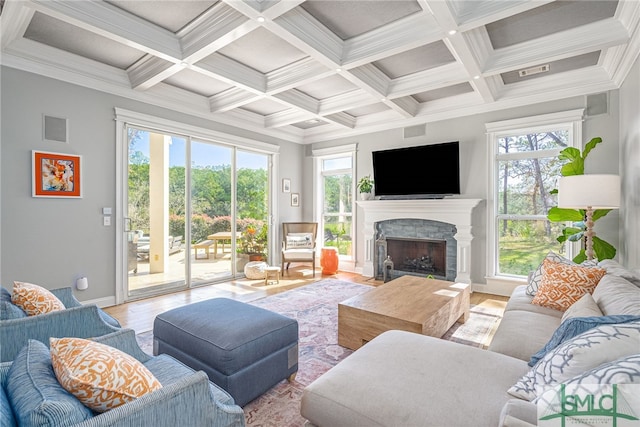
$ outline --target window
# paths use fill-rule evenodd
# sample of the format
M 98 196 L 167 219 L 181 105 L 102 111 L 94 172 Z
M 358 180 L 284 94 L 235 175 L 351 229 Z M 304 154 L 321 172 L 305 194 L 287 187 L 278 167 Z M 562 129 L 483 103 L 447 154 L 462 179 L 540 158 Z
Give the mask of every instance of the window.
M 560 246 L 556 239 L 560 234 L 564 224 L 547 221 L 547 213 L 550 208 L 557 205 L 556 196 L 550 193 L 556 188 L 563 162 L 558 159 L 559 152 L 566 147 L 575 145 L 581 138 L 582 109 L 566 112 L 486 124 L 491 155 L 489 198 L 494 202 L 489 204 L 488 240 L 489 244 L 487 273 L 491 276 L 525 276 L 537 267 L 546 254 L 551 250 L 557 252 L 566 251 L 568 257 L 572 256 L 573 248 Z
M 322 236 L 322 247 L 336 247 L 341 260 L 353 259 L 353 221 L 354 201 L 353 197 L 355 188 L 354 175 L 355 152 L 353 146 L 343 147 L 336 149 L 314 150 L 314 156 L 316 156 L 317 196 L 317 215 Z

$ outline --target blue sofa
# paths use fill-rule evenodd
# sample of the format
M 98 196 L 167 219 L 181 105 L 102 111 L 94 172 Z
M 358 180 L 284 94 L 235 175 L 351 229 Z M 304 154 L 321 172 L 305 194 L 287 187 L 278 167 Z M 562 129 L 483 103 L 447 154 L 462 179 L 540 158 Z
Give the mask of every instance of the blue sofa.
M 20 308 L 11 303 L 11 293 L 3 287 L 0 290 L 0 320 L 6 320 L 14 318 L 18 318 L 27 317 L 27 314 Z M 66 309 L 84 306 L 81 302 L 75 298 L 71 287 L 64 287 L 62 288 L 48 290 L 52 293 L 62 302 Z M 120 328 L 121 326 L 117 319 L 114 318 L 102 310 L 99 310 L 100 317 L 107 323 L 115 327 Z
M 136 427 L 149 425 L 156 427 L 194 426 L 205 427 L 241 427 L 245 425 L 244 413 L 230 395 L 210 382 L 204 372 L 193 370 L 170 356 L 164 355 L 153 357 L 143 352 L 137 344 L 134 330 L 120 329 L 109 334 L 98 337 L 94 340 L 121 350 L 139 360 L 161 383 L 164 387 L 140 398 L 100 414 L 91 412 L 59 385 L 51 367 L 47 348 L 38 341 L 29 340 L 13 362 L 0 363 L 0 427 L 11 427 L 31 421 L 33 426 L 60 426 L 95 427 L 99 426 Z M 21 364 L 19 369 L 10 370 L 12 363 Z M 24 370 L 29 371 L 28 375 L 16 375 Z
M 51 290 L 53 294 L 61 300 L 67 309 L 34 316 L 27 316 L 21 309 L 10 302 L 10 294 L 6 289 L 0 288 L 0 355 L 0 362 L 12 361 L 30 339 L 38 340 L 48 345 L 49 337 L 68 337 L 89 338 L 112 333 L 120 329 L 120 325 L 117 320 L 110 316 L 95 305 L 83 305 L 74 297 L 70 288 L 63 288 Z

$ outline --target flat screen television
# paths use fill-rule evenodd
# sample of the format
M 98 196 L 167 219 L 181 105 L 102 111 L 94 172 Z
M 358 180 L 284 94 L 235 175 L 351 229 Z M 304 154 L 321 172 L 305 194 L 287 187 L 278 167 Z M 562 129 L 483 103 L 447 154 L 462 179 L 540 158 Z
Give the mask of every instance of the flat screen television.
M 376 198 L 387 199 L 441 198 L 451 195 L 460 194 L 459 141 L 449 142 L 378 151 L 372 152 L 373 160 L 374 190 Z

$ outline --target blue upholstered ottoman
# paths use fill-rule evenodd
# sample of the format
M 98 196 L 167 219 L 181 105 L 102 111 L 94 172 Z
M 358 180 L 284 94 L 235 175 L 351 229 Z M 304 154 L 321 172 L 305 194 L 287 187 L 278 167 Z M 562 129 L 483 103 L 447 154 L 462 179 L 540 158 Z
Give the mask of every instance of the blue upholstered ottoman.
M 298 368 L 298 324 L 295 320 L 267 310 L 227 298 L 215 298 L 174 309 L 158 315 L 154 322 L 154 356 L 165 352 L 194 369 L 206 372 L 210 380 L 227 391 L 239 406 L 243 406 L 259 396 L 284 379 L 292 381 Z

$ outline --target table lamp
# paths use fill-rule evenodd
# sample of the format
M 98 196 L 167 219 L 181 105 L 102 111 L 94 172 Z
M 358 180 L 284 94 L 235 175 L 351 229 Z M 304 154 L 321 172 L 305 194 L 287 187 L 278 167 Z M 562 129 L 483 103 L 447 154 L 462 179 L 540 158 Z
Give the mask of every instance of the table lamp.
M 614 209 L 619 208 L 620 202 L 620 179 L 618 175 L 600 174 L 588 174 L 583 175 L 564 176 L 559 179 L 558 188 L 558 208 L 582 209 L 586 209 L 586 229 L 585 233 L 586 241 L 586 253 L 588 261 L 593 259 L 593 237 L 595 234 L 593 231 L 593 213 L 594 209 Z

